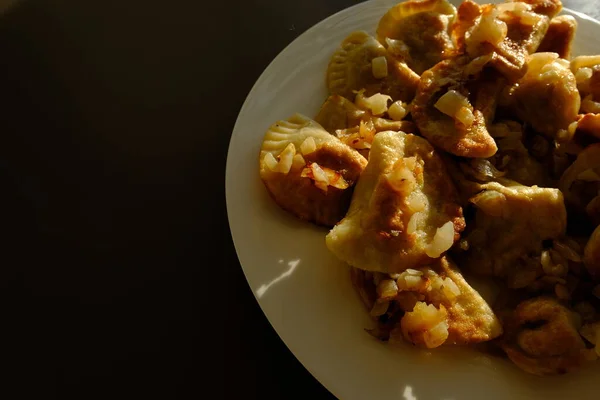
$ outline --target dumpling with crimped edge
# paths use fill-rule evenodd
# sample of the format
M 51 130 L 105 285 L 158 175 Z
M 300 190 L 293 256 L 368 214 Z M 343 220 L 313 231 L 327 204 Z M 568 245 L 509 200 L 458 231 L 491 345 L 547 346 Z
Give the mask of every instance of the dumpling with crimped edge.
M 323 129 L 318 123 L 297 113 L 288 119 L 277 122 L 269 128 L 265 134 L 260 154 L 260 176 L 271 196 L 279 206 L 303 220 L 326 226 L 332 226 L 343 218 L 349 206 L 354 185 L 367 164 L 367 160 L 356 151 Z
M 463 49 L 470 58 L 484 57 L 489 58 L 489 63 L 510 80 L 515 80 L 521 77 L 526 71 L 526 57 L 538 49 L 549 26 L 550 20 L 562 7 L 559 2 L 553 6 L 540 4 L 546 0 L 533 0 L 528 3 L 522 2 L 510 2 L 493 5 L 489 4 L 478 6 L 470 1 L 468 7 L 471 26 L 467 29 L 463 27 L 457 31 L 464 32 L 464 39 L 456 39 L 464 45 Z M 473 19 L 476 11 L 479 15 Z M 460 9 L 458 15 L 462 14 Z
M 377 37 L 380 42 L 385 45 L 391 53 L 405 61 L 409 67 L 419 74 L 435 65 L 440 61 L 453 55 L 454 51 L 454 45 L 449 32 L 456 15 L 456 8 L 446 0 L 409 0 L 397 4 L 389 10 L 380 20 L 377 29 Z
M 404 63 L 393 58 L 383 46 L 374 38 L 364 31 L 357 31 L 350 34 L 341 44 L 332 57 L 327 69 L 327 85 L 331 94 L 338 94 L 354 101 L 355 93 L 364 88 L 368 96 L 377 93 L 389 95 L 394 100 L 411 101 L 414 95 L 417 84 L 420 77 Z
M 502 333 L 502 326 L 492 309 L 476 290 L 467 282 L 458 268 L 448 257 L 444 256 L 433 264 L 419 270 L 423 275 L 412 275 L 405 272 L 398 279 L 398 288 L 412 290 L 411 286 L 417 282 L 417 293 L 422 294 L 424 303 L 428 304 L 428 308 L 433 312 L 432 306 L 445 314 L 445 322 L 447 333 L 447 339 L 442 343 L 462 345 L 478 343 L 489 341 L 499 337 Z M 400 330 L 404 338 L 416 344 L 424 344 L 429 348 L 426 335 L 431 335 L 431 331 L 426 333 L 421 329 L 423 313 L 419 315 L 418 305 L 413 309 L 407 311 L 400 324 L 400 329 L 396 328 L 390 332 L 390 341 L 394 341 Z M 414 324 L 415 316 L 418 322 Z
M 510 359 L 520 368 L 529 373 L 542 376 L 563 374 L 569 371 L 577 369 L 588 363 L 597 359 L 593 349 L 587 349 L 579 330 L 581 326 L 581 317 L 555 299 L 547 296 L 540 296 L 523 301 L 513 310 L 507 311 L 504 321 L 505 327 L 505 334 L 500 341 L 500 345 Z
M 355 267 L 367 270 L 385 272 L 400 272 L 406 269 L 426 265 L 449 249 L 458 238 L 465 225 L 456 189 L 446 172 L 444 164 L 433 148 L 425 139 L 411 134 L 389 131 L 376 134 L 371 148 L 369 163 L 360 178 L 352 198 L 350 209 L 344 219 L 331 230 L 326 239 L 327 246 L 338 258 Z
M 352 268 L 352 282 L 370 313 L 377 321 L 377 328 L 368 331 L 381 340 L 393 343 L 406 340 L 414 344 L 430 348 L 437 347 L 443 344 L 465 345 L 490 341 L 501 335 L 502 326 L 491 308 L 483 298 L 467 281 L 457 267 L 448 257 L 444 256 L 428 266 L 416 269 L 409 269 L 401 273 L 393 274 L 384 274 L 374 273 Z
M 411 113 L 422 135 L 435 145 L 448 152 L 458 156 L 486 158 L 495 154 L 497 150 L 496 143 L 489 133 L 487 126 L 493 119 L 497 103 L 497 98 L 505 83 L 494 71 L 478 65 L 480 60 L 471 61 L 466 56 L 453 59 L 444 60 L 431 69 L 423 73 L 412 106 Z

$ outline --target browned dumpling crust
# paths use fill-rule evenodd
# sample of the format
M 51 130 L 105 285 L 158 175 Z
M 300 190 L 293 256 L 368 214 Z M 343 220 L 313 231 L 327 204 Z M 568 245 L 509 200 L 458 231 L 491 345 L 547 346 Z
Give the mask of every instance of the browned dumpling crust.
M 358 126 L 363 118 L 367 117 L 367 111 L 360 109 L 351 101 L 340 95 L 335 94 L 328 97 L 315 118 L 315 121 L 321 125 L 326 130 L 333 135 L 338 130 L 354 127 Z
M 280 207 L 301 219 L 331 227 L 343 218 L 349 206 L 354 185 L 367 164 L 367 160 L 356 151 L 325 131 L 321 126 L 311 119 L 298 114 L 286 120 L 278 121 L 266 132 L 260 154 L 260 176 L 271 196 Z
M 534 130 L 561 141 L 567 141 L 572 135 L 574 131 L 569 132 L 569 126 L 577 120 L 581 101 L 580 95 L 577 89 L 576 79 L 569 67 L 569 62 L 559 58 L 557 53 L 536 53 L 528 57 L 527 72 L 517 83 L 512 93 L 513 108 L 520 119 L 531 124 Z
M 357 92 L 364 88 L 368 96 L 378 93 L 388 95 L 394 100 L 411 101 L 414 95 L 417 84 L 420 77 L 404 63 L 391 56 L 385 48 L 373 37 L 363 31 L 358 31 L 350 34 L 343 42 L 333 55 L 327 69 L 327 85 L 331 94 L 337 94 L 353 101 Z
M 538 297 L 521 302 L 513 312 L 508 313 L 504 321 L 505 334 L 502 340 L 502 347 L 510 359 L 523 370 L 536 375 L 550 375 L 563 374 L 578 368 L 596 358 L 593 349 L 587 349 L 583 340 L 578 331 L 580 324 L 577 315 L 555 299 L 548 297 Z
M 479 6 L 472 2 L 466 4 L 463 11 L 459 10 L 459 17 L 462 13 L 461 25 L 455 31 L 455 37 L 464 31 L 464 39 L 457 37 L 458 43 L 464 43 L 464 50 L 472 58 L 485 57 L 490 65 L 495 68 L 511 81 L 520 78 L 526 71 L 526 57 L 537 50 L 547 32 L 550 22 L 550 18 L 560 11 L 540 5 L 535 0 L 532 5 L 521 2 L 511 2 L 494 5 L 490 4 Z
M 460 57 L 455 59 L 445 60 L 423 74 L 417 90 L 417 94 L 412 104 L 412 115 L 420 131 L 431 143 L 452 154 L 463 157 L 475 157 L 486 158 L 495 154 L 497 150 L 496 144 L 488 131 L 487 126 L 493 118 L 497 102 L 497 98 L 505 83 L 491 70 L 478 70 L 473 76 L 464 71 L 471 62 L 467 57 Z
M 564 195 L 567 202 L 575 211 L 586 214 L 595 224 L 600 224 L 600 196 L 599 192 L 600 186 L 600 143 L 596 143 L 587 147 L 578 155 L 576 160 L 569 166 L 560 179 L 559 184 L 559 188 Z
M 385 45 L 392 54 L 406 62 L 409 67 L 419 74 L 432 67 L 440 61 L 454 55 L 455 46 L 450 36 L 450 28 L 456 16 L 456 9 L 446 0 L 427 0 L 421 1 L 409 0 L 397 4 L 388 11 L 379 22 L 377 29 L 377 37 L 380 42 Z
M 553 18 L 550 22 L 550 24 L 545 36 L 537 51 L 540 52 L 550 52 L 557 53 L 562 59 L 570 59 L 571 55 L 572 47 L 577 28 L 577 22 L 573 16 L 567 15 L 562 15 Z
M 350 208 L 345 218 L 331 230 L 326 239 L 327 246 L 338 258 L 357 268 L 382 272 L 400 272 L 406 269 L 426 265 L 449 249 L 458 238 L 465 225 L 462 210 L 458 203 L 456 190 L 446 171 L 443 163 L 433 148 L 425 139 L 409 134 L 389 131 L 376 134 L 372 145 L 368 164 L 360 179 L 353 196 Z
M 594 231 L 590 237 L 585 247 L 584 252 L 584 256 L 583 260 L 587 270 L 593 279 L 600 282 L 600 224 Z
M 540 254 L 543 248 L 543 241 L 559 238 L 565 234 L 567 218 L 563 195 L 558 189 L 523 186 L 515 182 L 503 181 L 504 185 L 495 181 L 480 186 L 481 192 L 471 199 L 476 208 L 475 224 L 466 237 L 468 249 L 460 264 L 469 267 L 472 271 L 480 274 L 511 279 L 520 267 L 520 261 L 532 254 Z
M 501 335 L 502 329 L 500 322 L 488 304 L 476 290 L 472 288 L 464 278 L 456 265 L 446 255 L 426 267 L 410 269 L 398 274 L 389 274 L 373 273 L 353 268 L 351 272 L 352 282 L 370 313 L 378 322 L 376 329 L 369 331 L 382 341 L 399 342 L 406 340 L 416 345 L 431 348 L 444 344 L 465 345 L 489 341 Z

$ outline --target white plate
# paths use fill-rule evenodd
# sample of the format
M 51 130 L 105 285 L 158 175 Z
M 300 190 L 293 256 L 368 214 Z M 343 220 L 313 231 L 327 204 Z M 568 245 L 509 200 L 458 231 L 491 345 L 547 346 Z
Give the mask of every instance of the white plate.
M 340 399 L 412 399 L 410 392 L 417 400 L 438 399 L 564 399 L 568 398 L 589 399 L 600 397 L 600 365 L 561 377 L 541 378 L 525 374 L 505 359 L 491 357 L 466 348 L 442 348 L 428 353 L 408 345 L 396 349 L 376 341 L 362 329 L 372 323 L 351 285 L 347 267 L 335 259 L 325 247 L 325 230 L 298 220 L 284 212 L 270 199 L 258 176 L 258 154 L 264 132 L 274 121 L 287 118 L 297 111 L 313 117 L 327 96 L 324 78 L 328 61 L 335 48 L 352 31 L 362 29 L 373 33 L 378 20 L 395 1 L 369 1 L 344 10 L 319 23 L 300 36 L 275 58 L 258 80 L 243 105 L 231 138 L 226 170 L 226 193 L 229 222 L 238 256 L 250 286 L 262 309 L 276 331 L 297 358 L 324 386 Z M 578 19 L 579 25 L 575 46 L 576 54 L 600 54 L 600 23 L 583 15 L 564 10 Z

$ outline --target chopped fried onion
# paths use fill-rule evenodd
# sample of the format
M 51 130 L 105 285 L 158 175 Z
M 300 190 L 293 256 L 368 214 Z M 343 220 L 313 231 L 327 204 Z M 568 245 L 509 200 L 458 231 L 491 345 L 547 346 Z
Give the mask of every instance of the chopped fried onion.
M 380 281 L 376 288 L 377 297 L 377 301 L 380 302 L 385 301 L 389 301 L 394 299 L 398 293 L 398 287 L 396 281 L 392 279 L 385 279 Z
M 263 160 L 268 169 L 272 171 L 281 173 L 288 174 L 292 167 L 293 162 L 296 151 L 295 147 L 293 143 L 289 143 L 286 147 L 280 154 L 278 157 L 279 161 L 270 153 L 268 153 L 264 156 Z
M 461 107 L 455 116 L 458 121 L 467 127 L 470 127 L 473 123 L 475 118 L 473 113 L 471 109 L 467 107 Z
M 316 143 L 313 137 L 309 136 L 303 142 L 300 146 L 300 151 L 301 149 L 302 154 L 306 155 L 312 153 L 317 150 L 316 149 Z
M 378 79 L 380 79 L 384 78 L 388 76 L 388 67 L 387 60 L 385 56 L 375 57 L 371 62 L 372 66 L 372 72 L 374 77 Z
M 399 121 L 405 118 L 408 113 L 408 106 L 407 104 L 402 102 L 403 101 L 397 101 L 393 103 L 392 104 L 388 110 L 388 114 L 390 118 L 396 121 Z
M 414 158 L 411 160 L 407 158 L 399 159 L 394 166 L 393 170 L 388 177 L 388 180 L 393 189 L 402 194 L 407 195 L 412 192 L 416 184 L 416 179 L 414 173 L 408 165 L 412 164 L 414 170 Z
M 499 13 L 497 8 L 491 8 L 488 12 L 478 17 L 472 28 L 467 31 L 465 38 L 468 54 L 476 54 L 478 47 L 483 43 L 489 43 L 493 45 L 496 45 L 502 42 L 506 37 L 508 32 L 508 28 L 506 23 L 497 18 Z
M 380 116 L 387 112 L 388 108 L 388 102 L 392 100 L 390 96 L 379 93 L 377 93 L 369 97 L 365 97 L 363 93 L 365 91 L 360 91 L 357 95 L 355 101 L 356 105 L 361 108 L 369 111 L 376 116 Z
M 327 193 L 328 186 L 331 186 L 343 190 L 349 187 L 348 183 L 341 174 L 329 168 L 320 166 L 316 163 L 313 162 L 301 172 L 301 177 L 306 177 L 312 179 L 317 187 Z
M 276 172 L 278 163 L 274 156 L 270 153 L 267 153 L 263 159 L 264 162 L 267 168 L 272 171 Z
M 466 108 L 470 111 L 473 109 L 467 98 L 458 92 L 454 90 L 450 90 L 443 95 L 439 99 L 435 104 L 435 108 L 436 108 L 443 113 L 453 118 L 457 118 L 457 114 L 461 111 L 462 108 Z M 463 111 L 463 118 L 466 118 Z
M 414 191 L 408 196 L 407 201 L 408 208 L 413 212 L 418 212 L 423 211 L 427 207 L 428 203 L 428 199 L 423 193 L 418 191 Z
M 415 212 L 411 217 L 407 225 L 407 231 L 406 231 L 408 235 L 415 233 L 417 229 L 418 221 L 421 215 L 419 212 Z
M 291 169 L 294 157 L 296 153 L 295 147 L 293 143 L 289 143 L 279 156 L 279 169 L 281 173 L 288 174 Z
M 454 225 L 450 220 L 442 226 L 443 227 L 438 228 L 431 243 L 430 243 L 425 252 L 428 256 L 432 258 L 436 258 L 440 256 L 443 252 L 447 251 L 451 247 L 454 242 Z
M 445 342 L 448 336 L 447 312 L 444 306 L 440 304 L 440 310 L 433 305 L 422 302 L 417 302 L 412 311 L 405 314 L 401 321 L 401 327 L 403 335 L 406 339 L 415 344 L 424 345 L 428 348 L 434 348 L 439 346 Z
M 447 299 L 451 301 L 461 293 L 459 288 L 454 281 L 453 281 L 449 278 L 447 277 L 443 279 L 443 283 L 442 287 L 444 294 L 445 295 Z
M 386 46 L 389 52 L 393 55 L 402 59 L 405 59 L 409 57 L 410 51 L 409 47 L 401 40 L 392 39 L 390 38 L 385 38 Z

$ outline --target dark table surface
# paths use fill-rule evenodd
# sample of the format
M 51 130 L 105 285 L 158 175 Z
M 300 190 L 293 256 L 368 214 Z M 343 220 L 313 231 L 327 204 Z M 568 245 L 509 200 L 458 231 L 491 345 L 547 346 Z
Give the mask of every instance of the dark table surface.
M 81 0 L 0 0 L 4 12 L 0 18 L 0 178 L 3 189 L 0 198 L 2 322 L 4 340 L 2 360 L 8 371 L 0 379 L 5 390 L 13 386 L 19 391 L 9 398 L 163 398 L 219 398 L 310 399 L 333 398 L 295 359 L 271 328 L 246 284 L 231 240 L 226 215 L 224 191 L 225 160 L 231 131 L 243 100 L 264 68 L 286 45 L 318 21 L 357 2 L 350 0 L 305 0 L 293 2 L 270 0 L 223 1 Z

